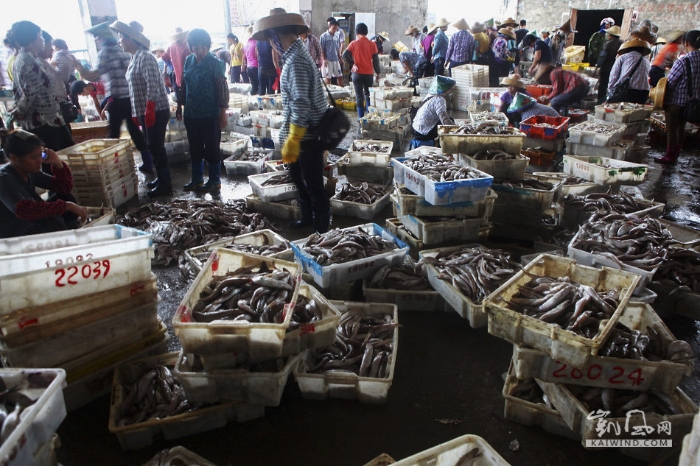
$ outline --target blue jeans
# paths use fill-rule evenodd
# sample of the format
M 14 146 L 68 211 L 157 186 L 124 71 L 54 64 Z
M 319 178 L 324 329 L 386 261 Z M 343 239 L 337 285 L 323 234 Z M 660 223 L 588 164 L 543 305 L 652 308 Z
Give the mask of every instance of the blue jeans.
M 589 85 L 575 87 L 571 92 L 560 94 L 554 97 L 550 102 L 551 107 L 563 116 L 568 116 L 568 108 L 570 104 L 581 100 L 588 95 L 589 89 Z

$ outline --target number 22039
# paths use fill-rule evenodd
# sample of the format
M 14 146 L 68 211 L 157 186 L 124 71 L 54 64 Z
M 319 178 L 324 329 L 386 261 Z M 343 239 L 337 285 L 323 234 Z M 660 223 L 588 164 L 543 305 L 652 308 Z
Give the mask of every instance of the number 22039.
M 64 287 L 70 285 L 77 285 L 82 281 L 91 279 L 95 280 L 107 277 L 110 270 L 110 260 L 103 260 L 90 263 L 85 263 L 64 268 L 60 268 L 55 271 L 55 287 Z
M 642 376 L 642 368 L 637 368 L 626 374 L 625 368 L 618 366 L 614 366 L 609 370 L 605 370 L 600 364 L 592 364 L 583 370 L 572 367 L 568 367 L 568 365 L 557 361 L 557 367 L 552 373 L 553 378 L 569 378 L 577 380 L 581 379 L 594 381 L 602 378 L 611 384 L 625 384 L 630 382 L 633 387 L 641 384 L 645 380 Z M 608 373 L 612 370 L 612 374 Z

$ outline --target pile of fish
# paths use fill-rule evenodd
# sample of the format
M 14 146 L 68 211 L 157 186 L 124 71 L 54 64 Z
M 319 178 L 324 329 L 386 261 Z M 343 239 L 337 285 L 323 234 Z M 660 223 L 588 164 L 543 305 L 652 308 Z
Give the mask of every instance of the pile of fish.
M 388 314 L 364 316 L 362 309 L 350 309 L 342 315 L 336 331 L 336 338 L 334 343 L 326 348 L 309 351 L 309 358 L 306 363 L 308 373 L 324 373 L 328 371 L 346 371 L 354 373 L 361 377 L 384 378 L 388 376 L 390 371 L 388 365 L 394 349 L 393 336 L 398 324 L 393 322 L 392 316 Z
M 583 211 L 602 211 L 606 213 L 610 212 L 627 213 L 638 212 L 651 206 L 647 200 L 640 204 L 640 200 L 627 193 L 621 191 L 617 194 L 608 193 L 593 193 L 583 196 L 579 196 L 572 194 L 568 194 L 562 198 L 562 203 Z M 591 219 L 596 221 L 596 218 Z
M 305 324 L 319 321 L 323 318 L 321 310 L 316 301 L 300 294 L 299 294 L 297 298 L 289 326 L 287 332 L 295 330 Z
M 670 415 L 679 414 L 684 411 L 674 401 L 671 397 L 660 392 L 653 390 L 642 392 L 627 390 L 618 390 L 607 388 L 600 388 L 566 385 L 567 389 L 587 407 L 586 412 L 592 412 L 602 410 L 612 413 L 605 419 L 618 418 L 626 418 L 628 412 L 635 409 L 648 413 L 654 413 Z
M 177 258 L 187 249 L 212 242 L 224 237 L 229 237 L 264 229 L 269 229 L 272 225 L 262 213 L 247 213 L 245 200 L 237 200 L 224 203 L 220 201 L 192 200 L 178 199 L 165 204 L 156 202 L 148 203 L 131 209 L 118 219 L 117 223 L 152 233 L 155 253 L 152 265 L 168 265 L 173 261 L 177 264 Z
M 433 265 L 437 270 L 439 279 L 449 282 L 471 301 L 478 304 L 521 269 L 520 265 L 510 260 L 510 255 L 502 250 L 494 249 L 465 247 L 450 253 L 441 253 L 434 257 L 423 257 L 419 263 Z
M 673 292 L 684 291 L 688 291 L 696 293 L 700 293 L 700 252 L 693 249 L 673 248 L 667 248 L 664 262 L 660 265 L 653 278 L 654 281 L 665 281 L 670 282 L 678 287 Z
M 0 395 L 1 399 L 0 410 L 0 446 L 4 443 L 20 423 L 26 410 L 36 402 L 46 390 L 54 379 L 55 374 L 27 368 L 26 372 L 17 372 L 13 374 L 4 374 L 0 379 Z
M 144 368 L 138 377 L 131 383 L 122 385 L 124 397 L 119 407 L 116 422 L 116 426 L 125 426 L 143 422 L 152 419 L 162 419 L 198 409 L 201 405 L 195 405 L 187 400 L 185 390 L 172 374 L 172 368 L 164 365 L 152 365 Z
M 622 266 L 631 266 L 648 271 L 653 270 L 662 263 L 667 253 L 666 242 L 673 236 L 657 219 L 649 218 L 640 218 L 635 216 L 614 213 L 605 215 L 602 219 L 591 219 L 580 227 L 578 234 L 570 246 L 576 249 L 600 255 L 610 259 Z
M 295 285 L 295 278 L 289 271 L 270 269 L 265 261 L 261 265 L 241 268 L 220 276 L 214 276 L 201 292 L 198 300 L 192 308 L 192 319 L 197 322 L 211 322 L 215 320 L 244 320 L 249 322 L 272 323 L 281 323 L 284 319 L 284 306 L 291 300 Z
M 364 182 L 345 183 L 339 192 L 334 196 L 334 199 L 349 202 L 359 203 L 369 205 L 373 204 L 388 193 L 392 189 L 391 186 L 376 184 L 372 184 Z
M 313 233 L 301 247 L 304 252 L 313 257 L 316 262 L 322 266 L 347 262 L 383 254 L 399 248 L 395 241 L 385 239 L 378 235 L 369 233 L 361 227 L 342 229 L 333 229 L 323 234 Z
M 364 142 L 360 140 L 356 140 L 354 143 L 354 151 L 358 152 L 373 153 L 388 154 L 390 151 L 390 146 L 386 144 Z
M 470 113 L 470 117 L 473 124 L 479 124 L 487 122 L 496 122 L 500 124 L 506 123 L 506 125 L 508 121 L 505 114 L 501 112 L 473 112 L 475 113 Z
M 598 134 L 611 134 L 621 129 L 621 127 L 616 125 L 610 124 L 605 124 L 590 122 L 584 122 L 574 126 L 570 128 L 570 131 L 581 131 L 592 132 Z
M 599 351 L 598 355 L 620 358 L 655 361 L 667 360 L 679 363 L 690 363 L 694 360 L 692 347 L 685 341 L 679 340 L 668 341 L 652 327 L 646 326 L 646 333 L 642 333 L 638 330 L 629 328 L 618 322 L 609 335 L 604 345 Z
M 493 183 L 508 188 L 522 188 L 539 190 L 550 191 L 554 188 L 553 184 L 545 181 L 541 181 L 537 179 L 533 178 L 522 178 L 524 179 L 512 180 L 502 180 Z
M 495 121 L 486 121 L 479 124 L 465 124 L 457 126 L 440 126 L 440 134 L 465 135 L 522 135 L 519 129 L 511 127 L 505 127 L 501 125 L 501 122 Z
M 523 380 L 518 380 L 517 385 L 511 387 L 510 391 L 508 394 L 532 403 L 545 405 L 551 409 L 555 409 L 540 387 L 535 381 L 534 378 L 528 378 Z
M 425 176 L 434 181 L 439 182 L 462 180 L 469 180 L 482 178 L 485 176 L 471 168 L 457 163 L 453 158 L 440 155 L 420 155 L 420 156 L 404 160 L 403 164 L 407 167 Z
M 531 280 L 523 285 L 519 285 L 518 290 L 506 303 L 507 307 L 522 314 L 536 318 L 581 335 L 587 338 L 594 338 L 602 328 L 601 321 L 608 319 L 613 315 L 619 305 L 619 296 L 621 292 L 619 288 L 600 292 L 589 286 L 574 282 L 567 277 L 554 278 L 548 277 L 532 276 Z
M 579 185 L 585 183 L 589 183 L 591 182 L 582 178 L 571 175 L 567 175 L 569 176 L 558 177 L 561 181 L 562 182 L 562 186 L 566 186 Z
M 273 186 L 293 183 L 291 175 L 288 170 L 281 173 L 270 177 L 265 180 L 265 181 L 261 183 L 261 186 Z
M 472 157 L 477 160 L 512 160 L 520 157 L 516 155 L 510 154 L 504 151 L 496 149 L 489 149 L 485 150 L 481 150 L 475 153 Z
M 647 105 L 625 102 L 620 102 L 618 103 L 606 103 L 604 106 L 605 109 L 620 110 L 627 110 L 646 109 L 651 108 Z
M 265 157 L 269 155 L 271 151 L 267 150 L 246 150 L 244 152 L 230 156 L 228 160 L 231 161 L 235 161 L 256 162 Z
M 368 288 L 376 288 L 397 290 L 426 291 L 433 290 L 422 271 L 422 264 L 418 263 L 405 263 L 397 267 L 384 266 L 377 271 L 368 282 Z
M 277 244 L 276 243 L 268 244 L 268 238 L 264 235 L 259 235 L 263 240 L 264 244 L 260 245 L 256 245 L 240 243 L 232 243 L 215 247 L 220 248 L 264 256 L 271 256 L 280 252 L 290 249 L 290 245 L 287 241 Z M 208 247 L 204 247 L 193 257 L 203 263 L 208 259 L 213 249 L 209 249 Z

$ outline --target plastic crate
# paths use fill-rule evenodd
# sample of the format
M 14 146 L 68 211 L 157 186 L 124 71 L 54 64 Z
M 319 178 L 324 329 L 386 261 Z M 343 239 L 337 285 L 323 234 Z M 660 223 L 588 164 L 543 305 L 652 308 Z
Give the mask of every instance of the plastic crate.
M 390 154 L 380 154 L 353 152 L 349 152 L 337 161 L 338 176 L 345 175 L 349 182 L 364 182 L 385 184 L 390 183 L 394 176 L 394 170 L 390 162 L 391 157 Z
M 388 110 L 395 113 L 399 113 L 402 109 L 406 109 L 411 106 L 411 102 L 410 98 L 404 98 L 392 100 L 386 100 L 380 99 L 376 98 L 371 99 L 372 105 L 374 107 L 381 110 Z
M 481 150 L 492 150 L 499 149 L 511 154 L 519 154 L 522 148 L 526 135 L 523 133 L 518 134 L 496 135 L 445 134 L 447 131 L 455 126 L 438 126 L 438 132 L 441 146 L 444 153 L 460 153 L 472 155 Z
M 471 112 L 469 116 L 472 124 L 480 124 L 486 121 L 497 122 L 504 127 L 509 125 L 509 121 L 505 113 L 499 112 Z
M 71 168 L 74 184 L 74 190 L 85 188 L 102 188 L 130 175 L 135 175 L 135 166 L 133 157 L 128 154 L 125 156 L 113 159 L 111 162 L 97 165 L 77 166 Z
M 75 143 L 79 143 L 94 139 L 105 139 L 109 137 L 109 121 L 95 121 L 93 122 L 86 122 L 70 123 L 71 133 L 72 138 Z
M 405 194 L 401 192 L 404 185 L 400 184 L 396 186 L 391 200 L 396 204 L 397 211 L 401 211 L 402 215 L 449 217 L 453 216 L 474 217 L 490 217 L 493 210 L 494 203 L 498 196 L 493 189 L 489 188 L 486 196 L 483 200 L 475 201 L 468 201 L 436 206 L 427 202 L 424 197 L 412 194 Z
M 525 148 L 521 150 L 521 155 L 529 159 L 529 164 L 540 166 L 551 166 L 556 156 L 556 152 L 551 151 L 539 150 L 531 148 Z
M 385 403 L 388 396 L 388 392 L 392 384 L 398 351 L 398 327 L 393 330 L 392 345 L 392 352 L 388 359 L 387 364 L 388 375 L 382 379 L 374 377 L 361 377 L 355 373 L 343 371 L 331 371 L 321 374 L 312 374 L 306 372 L 309 362 L 308 350 L 303 354 L 293 372 L 303 398 L 307 399 L 324 400 L 328 398 L 356 399 L 363 403 Z M 355 309 L 360 309 L 363 315 L 382 315 L 387 314 L 392 316 L 391 323 L 399 324 L 397 307 L 393 304 L 349 302 L 345 301 L 329 301 L 332 305 L 342 313 Z
M 293 313 L 287 311 L 283 323 L 253 323 L 245 321 L 235 321 L 217 320 L 207 323 L 193 321 L 192 310 L 198 301 L 201 292 L 215 275 L 220 276 L 243 267 L 258 266 L 264 262 L 272 269 L 287 270 L 296 277 L 296 285 L 292 295 L 285 306 L 289 309 L 296 301 L 300 280 L 300 267 L 295 263 L 218 248 L 214 250 L 184 297 L 173 318 L 173 326 L 175 333 L 180 339 L 185 353 L 193 353 L 203 355 L 233 352 L 246 352 L 250 360 L 256 362 L 281 357 L 283 340 Z
M 492 184 L 492 189 L 497 193 L 498 197 L 495 203 L 495 210 L 500 206 L 513 207 L 529 210 L 536 214 L 541 214 L 552 205 L 556 196 L 560 193 L 562 182 L 560 181 L 552 180 L 552 188 L 548 190 L 543 190 L 526 187 L 512 187 L 497 183 Z M 531 175 L 526 175 L 524 179 L 532 179 Z
M 50 382 L 46 388 L 41 392 L 32 405 L 24 410 L 16 427 L 0 446 L 0 460 L 4 466 L 20 466 L 33 464 L 34 455 L 41 446 L 49 442 L 67 414 L 63 396 L 63 388 L 65 384 L 65 371 L 61 369 L 0 369 L 0 376 L 7 387 L 12 387 L 31 375 L 36 375 Z M 37 392 L 42 389 L 31 390 Z
M 278 202 L 268 202 L 262 201 L 258 196 L 250 195 L 245 197 L 247 209 L 254 212 L 262 213 L 267 216 L 275 217 L 287 220 L 297 220 L 301 218 L 301 210 L 299 206 Z
M 371 113 L 369 115 L 364 117 L 359 120 L 360 127 L 362 130 L 373 131 L 380 131 L 395 129 L 399 123 L 400 115 L 391 113 L 387 114 Z
M 475 169 L 482 177 L 477 179 L 440 182 L 434 181 L 406 166 L 402 163 L 408 158 L 397 158 L 393 160 L 394 169 L 394 179 L 396 183 L 404 184 L 406 188 L 418 195 L 424 197 L 427 202 L 433 205 L 447 205 L 460 202 L 472 202 L 484 200 L 493 181 L 493 176 Z
M 441 295 L 437 292 L 433 290 L 422 291 L 379 288 L 370 288 L 368 279 L 364 279 L 362 288 L 364 299 L 368 302 L 396 304 L 398 311 L 417 311 L 432 312 L 444 310 L 445 302 Z
M 587 363 L 591 355 L 595 355 L 602 346 L 628 303 L 631 295 L 639 280 L 639 275 L 605 267 L 598 269 L 579 265 L 571 259 L 543 254 L 524 268 L 485 299 L 484 303 L 488 316 L 489 333 L 512 343 L 523 344 L 544 351 L 555 359 L 580 369 Z M 553 277 L 557 278 L 567 276 L 574 282 L 590 286 L 598 290 L 606 291 L 617 287 L 621 288 L 619 304 L 614 313 L 595 338 L 590 339 L 532 317 L 521 314 L 505 307 L 505 303 L 517 292 L 519 286 L 530 281 L 532 275 Z
M 458 154 L 458 160 L 463 164 L 470 167 L 475 168 L 494 177 L 494 179 L 515 179 L 523 177 L 529 162 L 529 158 L 521 154 L 515 154 L 515 159 L 505 160 L 478 160 L 469 155 L 462 154 Z
M 167 354 L 138 360 L 126 365 L 119 366 L 114 372 L 109 421 L 109 431 L 116 436 L 122 449 L 127 450 L 139 449 L 151 445 L 155 439 L 160 438 L 170 440 L 192 435 L 222 427 L 231 421 L 243 422 L 264 416 L 264 407 L 260 405 L 252 405 L 241 403 L 232 403 L 218 404 L 186 412 L 182 414 L 161 419 L 153 418 L 146 421 L 125 426 L 118 426 L 119 413 L 126 398 L 126 394 L 122 385 L 133 383 L 146 367 L 158 364 L 173 367 L 177 361 L 178 353 Z
M 380 154 L 384 154 L 388 155 L 392 153 L 394 144 L 393 142 L 380 140 L 370 140 L 357 139 L 352 142 L 348 152 L 374 153 Z M 380 147 L 376 150 L 366 147 L 369 145 L 375 145 Z
M 113 164 L 119 161 L 120 157 L 131 157 L 131 151 L 130 149 L 131 139 L 92 139 L 58 151 L 59 158 L 67 163 L 70 167 L 102 165 L 105 164 Z
M 259 174 L 265 172 L 265 163 L 274 158 L 274 151 L 262 149 L 264 150 L 253 150 L 250 152 L 261 154 L 260 158 L 256 161 L 244 161 L 238 160 L 241 153 L 236 155 L 232 155 L 223 161 L 227 175 L 242 175 Z
M 565 48 L 563 52 L 562 59 L 563 63 L 568 64 L 581 64 L 585 56 L 586 47 L 578 45 L 573 45 Z
M 353 217 L 365 220 L 372 220 L 390 204 L 390 190 L 387 193 L 379 198 L 372 204 L 368 204 L 346 201 L 337 199 L 338 194 L 332 197 L 330 201 L 331 207 L 334 215 Z
M 446 244 L 436 245 L 424 244 L 424 242 L 413 235 L 401 222 L 398 218 L 390 218 L 386 220 L 386 227 L 391 233 L 409 246 L 409 252 L 410 256 L 417 260 L 421 251 L 428 247 L 446 246 L 450 244 L 457 244 L 462 242 L 462 239 Z M 479 230 L 479 241 L 484 241 L 488 239 L 492 230 L 492 225 L 489 223 L 484 223 Z
M 528 84 L 526 87 L 528 94 L 532 97 L 536 99 L 541 96 L 548 95 L 552 90 L 553 86 L 549 85 L 532 84 Z
M 489 83 L 489 67 L 484 65 L 465 64 L 451 68 L 451 76 L 456 80 L 458 85 L 469 87 L 488 87 Z
M 589 218 L 595 211 L 590 211 L 582 210 L 575 206 L 570 205 L 569 203 L 563 202 L 563 206 L 562 225 L 566 228 L 572 231 L 577 231 L 579 226 L 587 222 Z M 629 215 L 633 216 L 658 218 L 665 208 L 665 204 L 637 198 L 637 202 L 642 209 Z M 591 259 L 585 258 L 583 264 L 592 266 Z M 619 267 L 609 264 L 602 264 L 617 268 Z
M 515 374 L 519 379 L 534 377 L 546 382 L 640 391 L 654 390 L 668 394 L 673 393 L 684 375 L 691 375 L 693 368 L 693 363 L 683 364 L 667 361 L 657 361 L 629 359 L 600 356 L 592 356 L 584 367 L 573 368 L 564 363 L 556 361 L 543 352 L 514 345 L 514 351 L 512 360 L 515 365 Z M 631 329 L 647 334 L 646 327 L 653 327 L 668 344 L 676 339 L 650 305 L 630 302 L 618 321 Z
M 526 137 L 548 140 L 552 140 L 565 137 L 568 127 L 569 121 L 569 117 L 556 117 L 540 115 L 536 115 L 526 119 L 520 123 L 520 130 L 528 136 Z M 543 125 L 550 125 L 554 127 L 541 126 Z
M 625 103 L 608 103 L 610 104 L 599 105 L 595 107 L 595 118 L 601 120 L 617 123 L 621 123 L 638 122 L 646 120 L 650 117 L 653 110 L 653 105 L 640 105 Z
M 150 260 L 153 256 L 151 234 L 118 225 L 110 225 L 81 230 L 74 230 L 11 238 L 0 240 L 0 314 L 7 314 L 14 310 L 48 304 L 113 289 L 150 278 Z M 37 293 L 36 289 L 46 289 L 47 283 L 52 289 L 51 293 Z
M 272 245 L 286 245 L 289 247 L 285 250 L 268 256 L 269 257 L 289 261 L 293 261 L 294 256 L 287 240 L 278 234 L 271 230 L 266 229 L 240 235 L 233 238 L 226 238 L 193 248 L 189 249 L 185 251 L 185 257 L 192 266 L 199 272 L 202 268 L 206 260 L 202 261 L 197 256 L 204 253 L 211 253 L 217 248 L 225 248 L 233 244 L 243 244 L 255 246 Z
M 424 244 L 440 244 L 453 241 L 475 241 L 479 239 L 481 227 L 488 221 L 485 217 L 469 218 L 465 219 L 455 218 L 449 220 L 431 221 L 432 219 L 428 217 L 422 218 L 409 215 L 403 215 L 397 211 L 397 216 L 400 222 L 416 237 L 424 242 Z
M 553 201 L 558 202 L 567 195 L 575 195 L 579 196 L 599 192 L 604 192 L 606 188 L 593 182 L 586 181 L 576 184 L 566 184 L 566 179 L 572 175 L 560 172 L 533 172 L 532 176 L 542 181 L 546 181 L 552 183 L 556 182 L 561 183 L 559 192 L 555 194 Z
M 509 466 L 508 462 L 480 436 L 472 435 L 464 435 L 426 450 L 394 463 L 393 466 L 412 466 L 435 465 L 456 465 L 465 454 L 474 449 L 477 449 L 481 455 L 474 464 L 482 466 Z
M 602 157 L 563 155 L 563 172 L 591 181 L 601 185 L 622 184 L 639 184 L 645 181 L 648 173 L 648 166 L 643 164 L 636 164 L 619 160 L 610 159 Z
M 222 155 L 229 156 L 237 155 L 242 153 L 247 150 L 250 139 L 248 136 L 244 135 L 236 136 L 229 135 L 223 136 L 222 134 L 222 139 L 220 143 L 220 150 Z
M 568 141 L 575 143 L 586 144 L 598 146 L 609 146 L 619 141 L 622 137 L 626 126 L 613 123 L 603 122 L 614 128 L 611 132 L 603 133 L 597 133 L 589 129 L 588 122 L 585 122 L 578 125 L 572 126 L 569 129 L 569 137 Z
M 566 147 L 567 153 L 571 155 L 586 156 L 605 157 L 618 160 L 626 160 L 627 156 L 632 149 L 633 143 L 631 142 L 622 141 L 606 146 L 599 146 L 588 144 L 573 143 L 567 140 Z
M 254 195 L 264 202 L 271 202 L 291 199 L 295 199 L 297 196 L 297 187 L 293 182 L 270 186 L 263 186 L 263 182 L 270 178 L 279 174 L 280 173 L 265 173 L 257 175 L 253 175 L 247 176 Z
M 73 193 L 81 204 L 93 205 L 100 204 L 113 207 L 115 208 L 123 204 L 132 198 L 138 195 L 138 178 L 135 173 L 131 173 L 123 177 L 112 183 L 100 186 L 95 186 L 83 185 L 74 187 Z
M 647 145 L 633 145 L 623 160 L 634 163 L 640 163 L 645 160 L 651 150 L 651 146 Z
M 91 221 L 79 227 L 80 229 L 91 228 L 98 226 L 110 225 L 115 223 L 116 212 L 114 208 L 104 207 L 84 207 L 87 211 L 88 217 Z
M 300 261 L 305 272 L 309 273 L 313 278 L 315 283 L 324 288 L 328 287 L 333 283 L 343 283 L 364 278 L 370 275 L 384 265 L 398 265 L 402 263 L 408 251 L 407 245 L 376 224 L 370 223 L 344 229 L 343 231 L 353 230 L 359 228 L 374 235 L 378 235 L 385 239 L 396 243 L 396 249 L 377 255 L 347 262 L 321 266 L 307 253 L 302 248 L 308 238 L 292 241 L 292 248 L 298 261 Z

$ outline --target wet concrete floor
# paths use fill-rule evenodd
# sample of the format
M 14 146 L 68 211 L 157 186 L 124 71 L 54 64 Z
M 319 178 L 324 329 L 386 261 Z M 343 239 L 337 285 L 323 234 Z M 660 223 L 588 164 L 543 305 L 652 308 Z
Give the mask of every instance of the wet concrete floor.
M 579 442 L 548 433 L 536 426 L 529 427 L 504 419 L 503 375 L 508 369 L 513 347 L 503 340 L 490 336 L 485 328 L 475 330 L 453 311 L 445 312 L 399 312 L 401 326 L 394 380 L 385 405 L 368 405 L 346 400 L 309 401 L 302 398 L 294 379 L 290 376 L 279 407 L 265 409 L 265 417 L 244 423 L 230 423 L 222 428 L 173 440 L 158 439 L 151 446 L 135 451 L 122 451 L 116 438 L 108 430 L 110 397 L 104 397 L 68 415 L 58 430 L 62 443 L 58 457 L 63 466 L 92 465 L 141 465 L 162 449 L 182 445 L 218 465 L 346 465 L 360 466 L 382 453 L 401 459 L 464 434 L 480 435 L 512 465 L 630 465 L 643 464 L 614 450 L 592 452 L 584 449 Z M 663 217 L 700 228 L 700 159 L 696 144 L 694 149 L 684 151 L 678 165 L 663 168 L 651 161 L 663 148 L 655 147 L 649 155 L 650 179 L 639 187 L 644 194 L 667 204 Z M 162 300 L 158 314 L 168 326 L 170 336 L 169 351 L 177 351 L 181 346 L 172 331 L 171 318 L 188 287 L 177 267 L 154 268 Z M 690 342 L 696 354 L 700 354 L 699 324 L 686 318 L 671 316 L 666 321 L 675 335 Z M 251 192 L 245 177 L 224 177 L 221 200 L 242 198 Z M 175 198 L 197 198 L 201 195 L 183 192 L 181 186 L 190 180 L 188 163 L 173 164 Z M 692 375 L 684 379 L 680 386 L 696 403 L 700 401 L 700 364 Z M 311 231 L 290 231 L 283 220 L 274 221 L 289 240 L 307 236 Z M 669 458 L 657 464 L 677 465 L 680 445 L 663 452 Z M 344 227 L 363 222 L 356 219 L 335 217 L 334 226 Z M 392 213 L 388 207 L 374 221 L 381 225 Z M 515 452 L 508 449 L 515 439 L 521 448 Z M 145 202 L 145 188 L 142 184 L 138 202 Z M 350 145 L 348 137 L 341 147 Z

